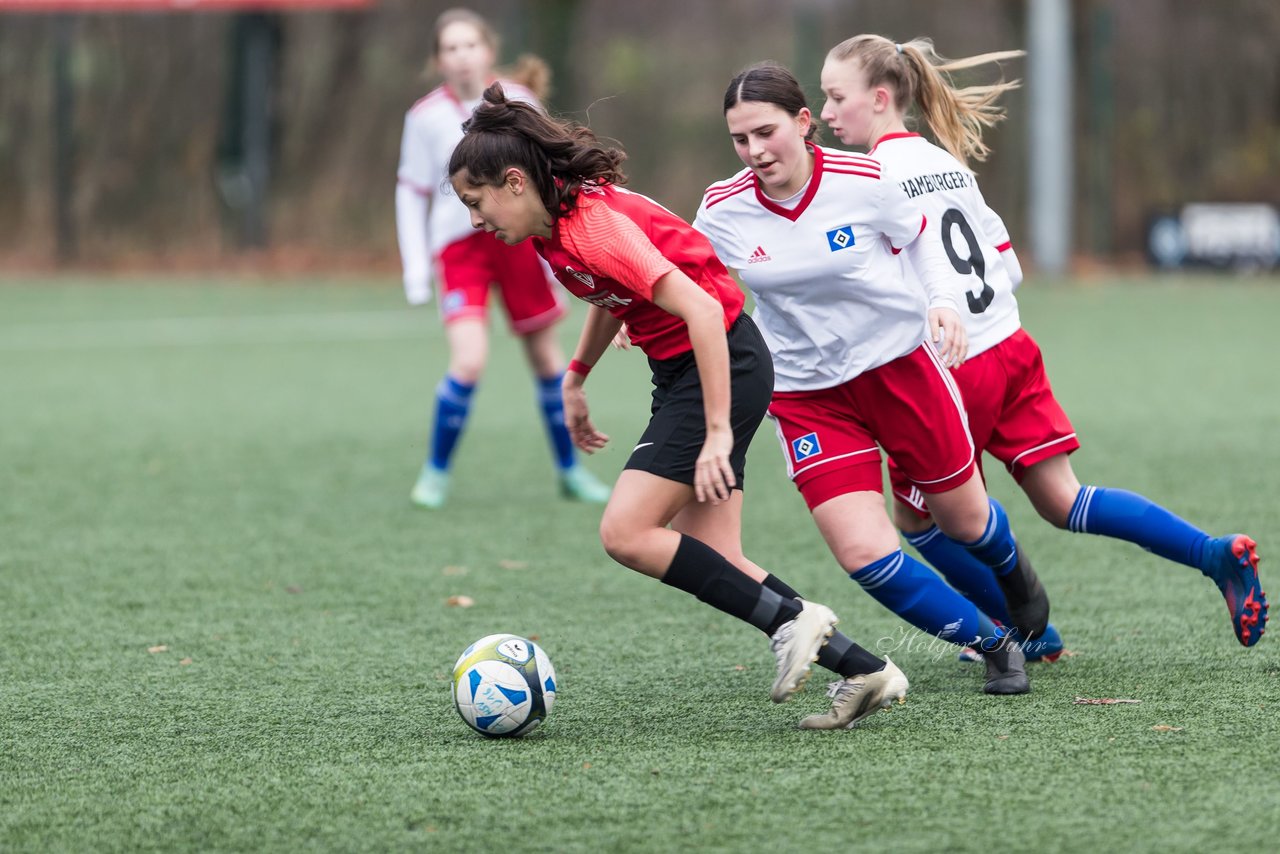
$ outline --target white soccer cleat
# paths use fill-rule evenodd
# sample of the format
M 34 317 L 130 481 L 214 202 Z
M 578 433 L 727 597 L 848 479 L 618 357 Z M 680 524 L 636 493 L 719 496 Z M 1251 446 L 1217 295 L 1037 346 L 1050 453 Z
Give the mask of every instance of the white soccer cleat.
M 799 728 L 815 730 L 850 729 L 872 714 L 904 699 L 909 685 L 907 676 L 886 656 L 886 666 L 878 672 L 851 677 L 830 684 L 828 694 L 833 700 L 832 707 L 827 713 L 807 716 L 800 721 Z
M 824 605 L 801 600 L 797 600 L 803 609 L 797 617 L 779 627 L 770 642 L 771 648 L 777 659 L 777 676 L 771 690 L 771 699 L 777 703 L 785 702 L 802 687 L 809 674 L 812 663 L 816 661 L 819 651 L 833 633 L 838 620 L 834 612 Z

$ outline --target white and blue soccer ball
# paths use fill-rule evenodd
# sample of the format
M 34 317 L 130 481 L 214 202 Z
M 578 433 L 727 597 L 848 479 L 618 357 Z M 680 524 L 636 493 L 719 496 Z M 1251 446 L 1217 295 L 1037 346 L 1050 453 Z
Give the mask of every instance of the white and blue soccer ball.
M 556 697 L 557 685 L 555 671 L 545 652 L 529 639 L 511 634 L 495 634 L 481 638 L 466 648 L 456 662 L 453 672 L 453 699 L 459 714 L 468 725 L 481 734 L 490 737 L 509 737 L 523 735 L 537 726 L 549 715 Z

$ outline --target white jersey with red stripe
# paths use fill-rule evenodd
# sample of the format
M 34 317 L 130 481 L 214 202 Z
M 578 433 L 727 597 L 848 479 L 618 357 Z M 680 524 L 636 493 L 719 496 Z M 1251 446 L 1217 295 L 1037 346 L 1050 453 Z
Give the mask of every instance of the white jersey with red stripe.
M 448 86 L 440 86 L 418 101 L 407 112 L 403 131 L 397 181 L 432 199 L 428 217 L 426 240 L 433 256 L 438 256 L 448 245 L 473 233 L 469 212 L 446 185 L 448 163 L 454 149 L 463 136 L 462 126 L 482 99 L 461 101 Z M 533 93 L 525 87 L 511 81 L 501 80 L 508 99 L 524 101 L 541 107 Z
M 754 317 L 774 358 L 777 391 L 806 391 L 836 386 L 915 350 L 925 338 L 927 307 L 944 305 L 960 310 L 953 293 L 942 297 L 906 278 L 906 264 L 898 251 L 914 242 L 926 223 L 921 210 L 895 183 L 881 179 L 881 164 L 866 156 L 814 146 L 814 171 L 796 206 L 786 208 L 765 196 L 749 169 L 707 189 L 693 225 L 707 235 L 724 265 L 736 270 L 756 301 Z M 923 265 L 922 282 L 937 282 L 945 257 L 913 259 Z
M 969 339 L 969 359 L 996 345 L 1021 328 L 1014 291 L 1016 284 L 1005 261 L 1005 253 L 1012 253 L 1010 237 L 1002 219 L 986 203 L 977 184 L 976 176 L 944 149 L 913 132 L 885 135 L 870 152 L 881 164 L 885 178 L 896 183 L 923 208 L 930 223 L 920 239 L 940 245 L 950 261 L 955 287 L 962 291 L 960 309 Z

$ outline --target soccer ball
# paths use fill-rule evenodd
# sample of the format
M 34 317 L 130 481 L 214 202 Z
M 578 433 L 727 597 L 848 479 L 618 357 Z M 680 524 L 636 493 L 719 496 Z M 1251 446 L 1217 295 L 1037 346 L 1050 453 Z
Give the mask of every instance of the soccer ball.
M 550 712 L 556 696 L 557 685 L 553 666 L 544 651 L 530 640 L 513 634 L 495 634 L 481 638 L 466 648 L 456 662 L 453 672 L 453 697 L 455 706 L 463 720 L 480 734 L 490 737 L 519 736 L 535 728 Z

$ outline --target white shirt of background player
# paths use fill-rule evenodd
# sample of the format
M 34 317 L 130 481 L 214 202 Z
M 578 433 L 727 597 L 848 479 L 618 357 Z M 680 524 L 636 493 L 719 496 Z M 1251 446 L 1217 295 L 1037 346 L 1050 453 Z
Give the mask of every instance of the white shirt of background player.
M 461 44 L 443 43 L 437 61 L 446 82 L 415 103 L 407 113 L 403 130 L 395 200 L 397 232 L 402 262 L 405 293 L 410 304 L 421 305 L 431 301 L 434 260 L 446 246 L 473 233 L 466 207 L 453 198 L 442 198 L 452 193 L 447 182 L 447 165 L 454 148 L 463 136 L 462 126 L 480 102 L 484 87 L 491 83 L 493 51 L 480 39 Z M 508 98 L 539 104 L 532 91 L 519 84 L 505 80 L 501 81 Z

